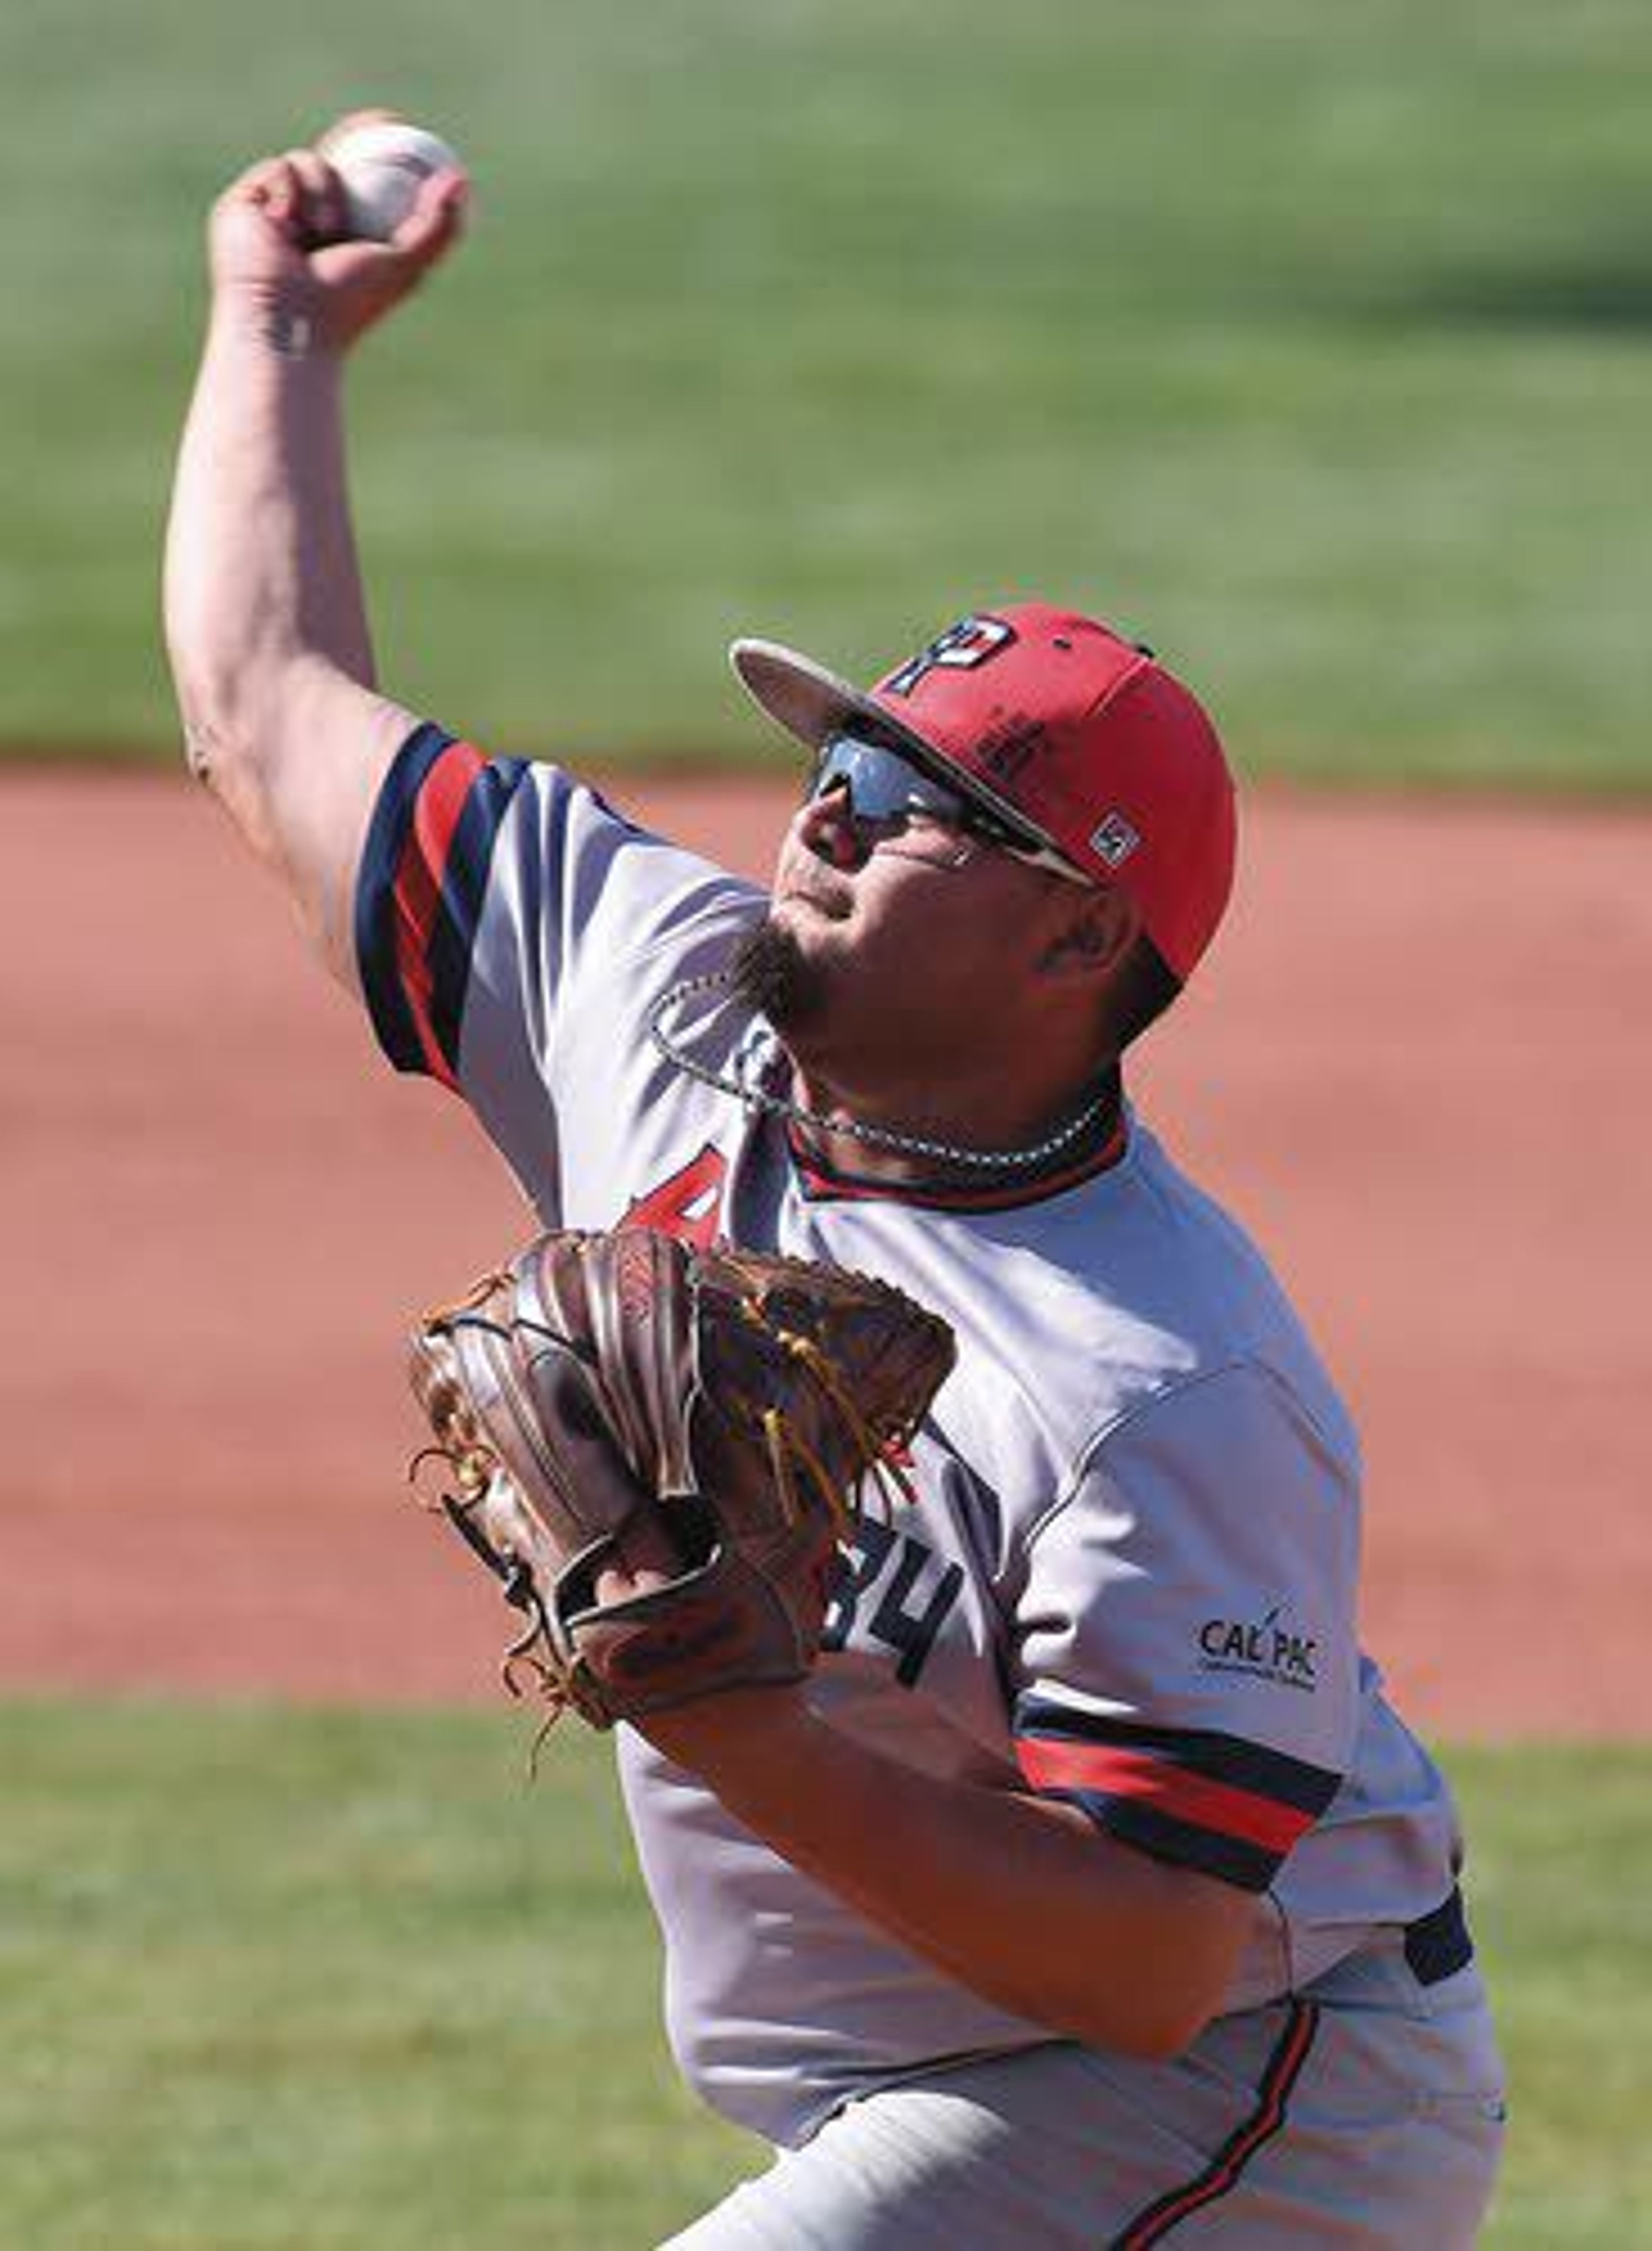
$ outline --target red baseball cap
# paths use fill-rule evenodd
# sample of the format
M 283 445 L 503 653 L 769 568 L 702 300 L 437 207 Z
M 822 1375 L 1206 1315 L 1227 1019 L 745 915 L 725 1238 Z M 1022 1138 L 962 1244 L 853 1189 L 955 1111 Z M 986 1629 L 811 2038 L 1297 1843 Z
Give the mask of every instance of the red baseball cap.
M 765 640 L 738 639 L 729 651 L 735 670 L 757 703 L 794 735 L 817 750 L 837 731 L 871 731 L 942 783 L 984 804 L 1008 825 L 1054 850 L 1088 881 L 1117 883 L 1135 902 L 1144 929 L 1177 978 L 1186 979 L 1217 930 L 1232 889 L 1237 836 L 1234 783 L 1216 730 L 1196 698 L 1145 649 L 1095 619 L 1047 605 L 1022 602 L 967 615 L 864 693 L 799 653 Z

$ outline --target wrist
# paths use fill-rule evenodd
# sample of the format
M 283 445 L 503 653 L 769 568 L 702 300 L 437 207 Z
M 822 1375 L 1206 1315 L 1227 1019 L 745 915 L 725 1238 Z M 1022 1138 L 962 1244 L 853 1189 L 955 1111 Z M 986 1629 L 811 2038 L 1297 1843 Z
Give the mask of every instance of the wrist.
M 244 282 L 221 282 L 215 287 L 210 324 L 212 342 L 289 365 L 313 365 L 333 372 L 342 367 L 345 349 L 322 322 L 315 294 L 306 289 Z

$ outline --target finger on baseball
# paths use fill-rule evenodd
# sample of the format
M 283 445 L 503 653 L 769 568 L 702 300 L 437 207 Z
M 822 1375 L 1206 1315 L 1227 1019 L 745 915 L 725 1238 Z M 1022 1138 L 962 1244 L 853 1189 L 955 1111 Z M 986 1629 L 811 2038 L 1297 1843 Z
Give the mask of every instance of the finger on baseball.
M 346 204 L 343 186 L 333 166 L 313 149 L 303 146 L 287 152 L 285 160 L 296 185 L 295 219 L 307 241 L 316 244 L 337 239 L 344 230 Z
M 218 210 L 249 205 L 260 211 L 297 248 L 305 249 L 337 238 L 342 230 L 345 204 L 342 185 L 333 169 L 310 149 L 300 147 L 259 161 L 241 175 L 220 199 Z
M 468 175 L 460 170 L 450 169 L 435 174 L 422 184 L 414 204 L 392 237 L 395 252 L 424 267 L 446 253 L 463 232 L 468 216 L 471 190 Z
M 233 181 L 219 199 L 218 209 L 223 210 L 239 205 L 249 205 L 260 210 L 275 224 L 286 229 L 291 225 L 300 200 L 300 187 L 287 157 L 276 156 L 258 161 Z

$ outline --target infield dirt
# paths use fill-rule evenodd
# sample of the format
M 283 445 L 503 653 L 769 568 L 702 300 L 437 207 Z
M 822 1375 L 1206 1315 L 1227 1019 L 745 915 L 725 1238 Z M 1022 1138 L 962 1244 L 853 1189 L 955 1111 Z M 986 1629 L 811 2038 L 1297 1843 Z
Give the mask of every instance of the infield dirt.
M 370 1698 L 491 1698 L 504 1613 L 400 1481 L 418 1433 L 401 1375 L 401 1335 L 416 1309 L 453 1293 L 532 1225 L 511 1182 L 452 1098 L 392 1078 L 350 1003 L 308 964 L 280 897 L 188 784 L 145 775 L 22 773 L 0 782 L 0 870 L 10 935 L 0 965 L 10 1055 L 0 1099 L 9 1442 L 1 1479 L 0 1682 L 10 1687 L 121 1685 Z M 1144 1049 L 1135 1094 L 1160 1134 L 1258 1235 L 1316 1327 L 1366 1435 L 1366 1638 L 1413 1718 L 1462 1734 L 1639 1735 L 1652 1729 L 1638 1639 L 1652 1573 L 1652 1341 L 1643 1274 L 1651 1244 L 1652 815 L 1449 800 L 1351 800 L 1263 793 L 1249 812 L 1242 890 L 1227 932 L 1178 1014 Z M 614 796 L 648 823 L 761 875 L 788 803 L 784 787 L 731 779 L 616 784 Z

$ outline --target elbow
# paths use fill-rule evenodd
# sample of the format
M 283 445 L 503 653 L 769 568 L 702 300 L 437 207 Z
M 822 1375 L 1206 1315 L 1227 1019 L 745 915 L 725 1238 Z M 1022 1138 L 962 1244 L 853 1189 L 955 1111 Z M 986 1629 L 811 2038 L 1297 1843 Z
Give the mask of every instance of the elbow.
M 252 732 L 234 678 L 201 662 L 174 644 L 169 652 L 175 694 L 180 717 L 184 758 L 190 772 L 198 780 L 218 789 L 252 761 Z
M 225 768 L 233 765 L 232 739 L 186 699 L 179 698 L 184 761 L 191 776 L 204 786 L 215 789 L 222 786 Z
M 259 772 L 291 723 L 292 710 L 308 695 L 317 668 L 312 661 L 277 648 L 255 634 L 228 638 L 169 605 L 167 645 L 175 696 L 181 719 L 185 758 L 190 772 L 220 794 L 237 800 L 256 786 Z
M 1252 1919 L 1255 1903 L 1250 1894 L 1188 1869 L 1144 1860 L 1126 1866 L 1137 1883 L 1150 1887 L 1150 1910 L 1131 1927 L 1127 1943 L 1109 1950 L 1114 1971 L 1087 2012 L 1097 2020 L 1095 2029 L 1082 2035 L 1138 2061 L 1172 2062 L 1190 2049 L 1223 2009 Z
M 270 791 L 301 726 L 295 716 L 304 709 L 312 675 L 299 666 L 270 676 L 253 664 L 227 664 L 192 658 L 173 651 L 172 668 L 185 761 L 192 776 L 211 790 L 255 842 L 262 833 Z
M 275 816 L 271 800 L 269 747 L 244 698 L 231 691 L 220 693 L 210 682 L 190 678 L 180 669 L 176 677 L 185 762 L 191 776 L 211 793 L 252 848 L 266 860 L 275 856 Z
M 1212 1889 L 1195 1897 L 1192 1914 L 1184 1900 L 1181 1913 L 1162 1922 L 1151 1935 L 1137 1931 L 1129 1948 L 1098 1950 L 1089 1958 L 1107 1963 L 1107 1974 L 1087 1978 L 1082 1997 L 1068 1988 L 1067 2034 L 1142 2061 L 1172 2062 L 1191 2048 L 1224 2007 L 1248 1912 L 1248 1894 Z
M 1171 2005 L 1143 2009 L 1125 2028 L 1123 2037 L 1116 2037 L 1111 2045 L 1133 2059 L 1151 2062 L 1173 2061 L 1190 2049 L 1213 2019 L 1214 2007 L 1201 2002 L 1196 2005 L 1172 2001 Z
M 232 716 L 181 696 L 180 703 L 185 763 L 191 776 L 213 794 L 255 848 L 262 848 L 266 840 L 268 817 L 262 767 L 255 739 L 249 731 L 236 724 Z
M 1216 2014 L 1215 2001 L 1208 1998 L 1164 1991 L 1109 1995 L 1099 2005 L 1079 2012 L 1062 2012 L 1064 2021 L 1055 2028 L 1085 2044 L 1145 2062 L 1169 2062 L 1181 2056 L 1193 2045 Z

